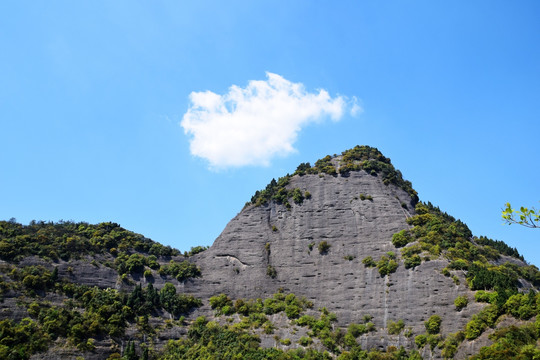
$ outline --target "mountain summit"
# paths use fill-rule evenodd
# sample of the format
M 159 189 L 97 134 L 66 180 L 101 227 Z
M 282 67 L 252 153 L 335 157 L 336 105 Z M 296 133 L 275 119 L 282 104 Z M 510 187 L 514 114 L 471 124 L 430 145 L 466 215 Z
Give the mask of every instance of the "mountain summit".
M 25 226 L 12 222 L 0 222 L 1 293 L 3 298 L 0 327 L 0 354 L 2 358 L 69 358 L 79 355 L 88 358 L 181 358 L 192 359 L 213 358 L 338 359 L 503 358 L 538 356 L 540 294 L 540 273 L 537 268 L 526 264 L 516 250 L 499 241 L 473 236 L 466 225 L 429 203 L 420 202 L 412 186 L 375 147 L 358 146 L 339 155 L 327 156 L 314 164 L 300 163 L 295 173 L 270 182 L 266 188 L 256 192 L 239 214 L 232 219 L 210 248 L 195 247 L 185 255 L 110 223 L 91 225 L 84 223 L 35 223 Z M 41 338 L 16 337 L 31 327 Z

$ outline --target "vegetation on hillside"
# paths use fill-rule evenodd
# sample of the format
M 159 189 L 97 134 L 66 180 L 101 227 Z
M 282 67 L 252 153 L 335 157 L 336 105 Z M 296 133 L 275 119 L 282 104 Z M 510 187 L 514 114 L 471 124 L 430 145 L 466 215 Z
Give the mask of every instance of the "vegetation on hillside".
M 115 223 L 31 222 L 27 227 L 13 220 L 0 222 L 0 301 L 16 301 L 19 316 L 0 319 L 0 359 L 28 359 L 31 355 L 47 350 L 51 345 L 74 347 L 82 353 L 95 351 L 97 341 L 111 341 L 113 354 L 108 359 L 204 359 L 208 358 L 277 359 L 421 359 L 420 353 L 427 349 L 441 353 L 443 358 L 453 358 L 461 344 L 488 335 L 493 344 L 483 348 L 471 359 L 539 359 L 540 333 L 540 272 L 536 266 L 526 264 L 518 251 L 501 241 L 474 236 L 466 225 L 429 203 L 417 203 L 415 215 L 406 220 L 411 227 L 393 234 L 391 241 L 397 250 L 377 256 L 365 256 L 362 260 L 364 267 L 377 269 L 387 286 L 391 286 L 390 278 L 401 266 L 412 271 L 426 261 L 445 259 L 449 265 L 440 271 L 457 285 L 466 286 L 471 292 L 461 292 L 453 301 L 452 309 L 464 316 L 473 308 L 481 307 L 461 330 L 448 334 L 446 319 L 436 313 L 425 319 L 420 333 L 413 333 L 413 327 L 399 319 L 388 319 L 385 329 L 377 328 L 368 314 L 360 323 L 351 323 L 345 328 L 338 327 L 337 316 L 325 308 L 313 309 L 313 303 L 305 298 L 281 291 L 265 299 L 231 299 L 226 293 L 201 299 L 178 292 L 174 283 L 201 276 L 201 270 L 188 258 L 208 249 L 204 247 L 195 247 L 181 257 L 180 252 L 122 228 Z M 409 192 L 415 204 L 418 198 L 411 185 L 376 148 L 358 146 L 333 157 L 327 156 L 317 161 L 313 167 L 308 163 L 300 164 L 294 174 L 275 180 L 251 199 L 253 205 L 262 205 L 273 201 L 288 207 L 311 200 L 311 193 L 298 188 L 287 188 L 293 175 L 322 174 L 347 177 L 352 171 L 364 171 Z M 83 285 L 71 282 L 68 276 L 59 276 L 59 265 L 75 261 L 110 267 L 117 272 L 121 290 Z M 414 345 L 409 349 L 389 347 L 383 351 L 361 349 L 361 340 L 373 333 L 398 339 L 409 338 Z M 155 349 L 153 342 L 161 332 L 175 326 L 185 326 L 186 337 L 169 341 L 165 349 Z M 315 246 L 321 255 L 339 253 L 339 248 L 323 241 L 308 244 L 310 252 Z M 213 315 L 187 321 L 183 317 L 204 304 L 209 304 Z M 45 261 L 41 265 L 21 266 L 27 257 L 38 257 Z M 151 283 L 154 275 L 168 280 L 159 290 Z M 271 278 L 276 278 L 279 270 L 269 265 L 265 273 Z M 275 347 L 261 347 L 261 341 L 271 338 Z M 360 200 L 374 200 L 371 196 L 360 193 Z M 343 259 L 352 263 L 356 256 L 346 255 Z M 146 286 L 136 284 L 133 279 L 145 280 Z M 272 224 L 272 232 L 282 231 Z M 270 254 L 270 242 L 264 248 Z
M 285 187 L 289 184 L 290 179 L 295 175 L 303 176 L 307 174 L 322 174 L 348 176 L 351 171 L 365 171 L 374 176 L 380 176 L 385 185 L 393 184 L 403 189 L 411 196 L 413 205 L 418 202 L 418 197 L 417 192 L 413 189 L 410 181 L 404 180 L 400 171 L 395 169 L 390 160 L 382 155 L 378 149 L 367 146 L 356 146 L 354 148 L 344 151 L 339 159 L 339 164 L 337 170 L 333 160 L 336 156 L 332 157 L 328 155 L 323 158 L 316 161 L 314 167 L 307 163 L 301 163 L 292 175 L 289 174 L 276 180 L 274 179 L 262 190 L 256 192 L 251 199 L 250 203 L 257 206 L 268 204 L 271 200 L 290 208 L 289 198 L 293 197 L 295 203 L 300 204 L 306 196 L 302 194 L 301 190 L 297 188 L 289 190 Z
M 43 351 L 53 344 L 65 344 L 75 347 L 81 351 L 93 351 L 97 340 L 110 338 L 116 345 L 123 341 L 127 329 L 136 328 L 141 337 L 156 335 L 156 320 L 151 323 L 149 319 L 168 317 L 176 319 L 202 305 L 201 300 L 189 295 L 178 293 L 173 283 L 167 283 L 160 289 L 154 288 L 151 281 L 154 274 L 180 281 L 200 276 L 200 270 L 188 260 L 174 261 L 170 257 L 180 255 L 179 251 L 152 241 L 138 234 L 128 231 L 113 223 L 90 224 L 69 222 L 32 222 L 26 226 L 13 220 L 0 222 L 0 259 L 5 261 L 0 267 L 0 300 L 17 297 L 17 304 L 28 314 L 24 319 L 6 318 L 0 320 L 0 359 L 27 359 L 34 353 Z M 59 277 L 59 268 L 62 263 L 74 264 L 73 261 L 89 262 L 94 266 L 107 266 L 116 270 L 120 279 L 130 290 L 124 291 L 108 288 L 93 287 L 70 282 L 73 266 L 67 266 L 68 276 Z M 34 256 L 42 259 L 42 265 L 23 266 L 18 263 L 25 258 Z M 150 279 L 147 286 L 135 285 L 128 275 L 137 275 L 138 279 L 143 273 L 146 280 Z M 193 255 L 207 248 L 197 246 L 185 255 Z
M 224 359 L 234 358 L 249 359 L 329 359 L 337 358 L 341 360 L 358 359 L 421 359 L 417 351 L 413 350 L 409 352 L 402 348 L 390 347 L 385 351 L 374 350 L 368 351 L 361 349 L 358 341 L 360 336 L 376 330 L 371 316 L 366 315 L 362 324 L 350 324 L 346 330 L 335 326 L 337 316 L 324 308 L 319 309 L 318 313 L 311 310 L 313 304 L 304 298 L 300 298 L 291 293 L 287 294 L 281 291 L 266 299 L 238 299 L 234 301 L 223 293 L 209 299 L 217 317 L 213 322 L 204 317 L 197 318 L 189 329 L 187 338 L 169 342 L 164 352 L 160 354 L 160 359 L 203 359 L 209 357 Z M 262 336 L 274 335 L 276 328 L 270 316 L 282 314 L 289 320 L 289 327 L 297 329 L 293 333 L 303 328 L 307 335 L 299 337 L 295 345 L 290 338 L 282 339 L 276 335 L 272 336 L 277 346 L 272 348 L 264 348 L 260 346 Z M 398 321 L 395 332 L 399 333 L 404 326 L 403 321 Z M 309 310 L 312 314 L 305 314 Z
M 20 305 L 26 308 L 30 318 L 25 318 L 18 322 L 11 319 L 0 320 L 0 359 L 27 359 L 33 353 L 45 350 L 54 341 L 60 339 L 82 351 L 90 351 L 94 349 L 95 339 L 108 337 L 119 342 L 128 326 L 136 326 L 142 334 L 152 335 L 155 331 L 148 321 L 151 315 L 164 315 L 165 311 L 177 318 L 182 315 L 201 305 L 201 301 L 190 295 L 178 294 L 174 286 L 168 282 L 159 291 L 149 284 L 144 288 L 139 284 L 130 292 L 122 292 L 111 288 L 103 289 L 77 284 L 64 280 L 59 280 L 55 271 L 50 272 L 41 267 L 29 266 L 24 268 L 10 267 L 10 272 L 3 270 L 9 274 L 9 281 L 2 280 L 2 287 L 9 291 L 16 291 L 26 295 L 20 299 Z M 61 305 L 50 303 L 46 296 L 48 293 L 65 298 Z M 30 331 L 33 336 L 26 336 Z
M 108 253 L 115 255 L 122 252 L 138 252 L 156 256 L 167 257 L 181 254 L 178 250 L 160 244 L 133 232 L 127 230 L 112 222 L 107 222 L 94 225 L 83 222 L 60 221 L 56 223 L 52 222 L 33 221 L 28 225 L 22 225 L 13 220 L 8 221 L 0 221 L 0 259 L 7 261 L 18 261 L 24 257 L 33 255 L 56 261 L 60 259 L 66 261 L 73 259 L 79 259 L 86 255 L 92 255 Z
M 423 259 L 428 260 L 442 256 L 451 263 L 441 272 L 459 282 L 457 274 L 464 274 L 468 287 L 476 292 L 475 301 L 489 304 L 474 316 L 462 331 L 444 337 L 438 334 L 442 319 L 430 318 L 426 323 L 426 334 L 420 334 L 415 339 L 417 346 L 421 348 L 429 344 L 432 348 L 440 347 L 444 357 L 452 358 L 461 342 L 478 338 L 486 329 L 495 328 L 498 319 L 502 316 L 510 316 L 520 320 L 529 320 L 536 317 L 536 322 L 520 326 L 511 326 L 498 329 L 489 337 L 494 341 L 493 345 L 482 350 L 474 359 L 506 359 L 516 357 L 531 359 L 540 355 L 539 349 L 533 349 L 540 336 L 540 294 L 533 288 L 523 292 L 519 279 L 524 279 L 537 288 L 540 284 L 540 272 L 535 265 L 527 265 L 519 266 L 512 262 L 506 262 L 500 265 L 494 265 L 493 260 L 500 260 L 502 256 L 510 256 L 523 261 L 523 257 L 513 248 L 500 241 L 489 239 L 485 237 L 475 238 L 466 225 L 429 203 L 419 203 L 416 207 L 416 215 L 406 220 L 414 227 L 409 230 L 403 230 L 393 235 L 392 243 L 400 249 L 405 265 L 416 257 L 418 261 L 415 266 L 419 265 Z M 454 302 L 458 312 L 468 305 L 468 299 L 460 295 Z

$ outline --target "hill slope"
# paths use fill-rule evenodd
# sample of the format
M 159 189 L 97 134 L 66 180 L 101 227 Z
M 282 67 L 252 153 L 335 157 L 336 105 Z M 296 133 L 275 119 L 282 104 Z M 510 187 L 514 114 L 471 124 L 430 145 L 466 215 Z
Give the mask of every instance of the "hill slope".
M 337 156 L 323 158 L 313 165 L 302 163 L 294 174 L 273 181 L 264 189 L 257 192 L 208 250 L 199 247 L 184 255 L 113 224 L 35 223 L 25 226 L 13 222 L 0 222 L 1 293 L 0 352 L 0 358 L 26 358 L 34 353 L 37 358 L 70 358 L 77 355 L 98 359 L 123 355 L 127 358 L 203 358 L 210 353 L 222 359 L 235 354 L 247 358 L 445 358 L 464 358 L 483 352 L 477 358 L 538 354 L 540 295 L 540 274 L 536 267 L 527 265 L 515 250 L 501 242 L 473 237 L 467 226 L 428 203 L 420 203 L 412 186 L 377 149 L 360 145 Z M 29 331 L 40 337 L 23 339 Z

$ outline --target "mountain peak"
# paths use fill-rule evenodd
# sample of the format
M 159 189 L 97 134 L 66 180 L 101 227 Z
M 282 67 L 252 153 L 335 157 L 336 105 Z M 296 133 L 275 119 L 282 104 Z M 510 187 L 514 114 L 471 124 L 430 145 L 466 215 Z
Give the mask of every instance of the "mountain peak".
M 390 159 L 386 157 L 376 148 L 364 145 L 358 145 L 353 148 L 342 152 L 341 155 L 326 156 L 316 161 L 313 167 L 309 162 L 300 164 L 292 175 L 288 174 L 276 180 L 274 179 L 268 184 L 266 188 L 256 192 L 251 199 L 251 204 L 258 205 L 265 204 L 269 201 L 275 201 L 279 203 L 288 203 L 288 198 L 292 196 L 292 193 L 287 193 L 285 188 L 293 176 L 316 175 L 320 176 L 325 175 L 347 177 L 353 172 L 358 172 L 362 171 L 376 177 L 380 177 L 384 185 L 394 184 L 408 193 L 411 197 L 413 207 L 418 201 L 418 196 L 416 191 L 412 187 L 411 182 L 403 179 L 402 173 L 393 166 Z

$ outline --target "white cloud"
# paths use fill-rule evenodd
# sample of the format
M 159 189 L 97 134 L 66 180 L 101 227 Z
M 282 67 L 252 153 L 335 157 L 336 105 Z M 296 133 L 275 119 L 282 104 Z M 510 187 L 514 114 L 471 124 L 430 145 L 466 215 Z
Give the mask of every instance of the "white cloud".
M 189 96 L 191 103 L 181 122 L 185 133 L 191 135 L 190 144 L 190 152 L 194 155 L 208 160 L 211 168 L 218 169 L 251 165 L 269 165 L 271 159 L 276 156 L 285 156 L 295 151 L 293 146 L 301 129 L 309 123 L 320 121 L 327 117 L 337 122 L 347 111 L 354 115 L 362 111 L 355 98 L 349 99 L 342 96 L 332 97 L 324 89 L 314 93 L 307 92 L 301 83 L 293 83 L 276 74 L 266 72 L 267 80 L 251 80 L 244 89 L 235 85 L 230 87 L 228 93 L 221 95 L 209 91 L 193 92 Z

